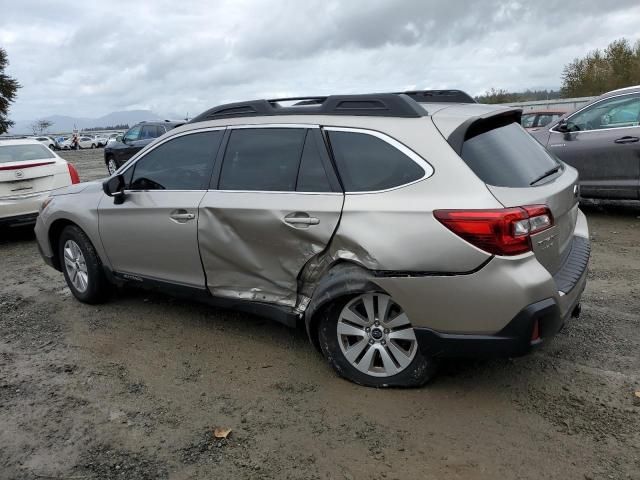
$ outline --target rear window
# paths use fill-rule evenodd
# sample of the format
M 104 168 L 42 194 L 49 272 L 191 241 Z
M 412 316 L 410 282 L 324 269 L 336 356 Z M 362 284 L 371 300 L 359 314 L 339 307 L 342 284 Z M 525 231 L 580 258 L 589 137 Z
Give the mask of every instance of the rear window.
M 40 144 L 26 144 L 24 145 L 14 145 L 0 146 L 0 163 L 18 162 L 55 158 L 55 157 L 48 148 Z
M 552 169 L 561 164 L 546 151 L 543 146 L 516 123 L 510 123 L 505 125 L 485 131 L 479 130 L 477 135 L 471 137 L 464 142 L 461 155 L 463 159 L 479 178 L 489 185 L 518 188 L 530 186 Z

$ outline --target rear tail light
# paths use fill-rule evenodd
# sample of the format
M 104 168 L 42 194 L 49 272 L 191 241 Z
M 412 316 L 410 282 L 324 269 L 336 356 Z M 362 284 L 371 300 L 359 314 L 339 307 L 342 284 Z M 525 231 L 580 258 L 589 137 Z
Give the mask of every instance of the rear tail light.
M 553 218 L 549 209 L 544 205 L 532 205 L 528 206 L 500 209 L 478 210 L 437 210 L 433 212 L 436 219 L 457 235 L 477 247 L 489 253 L 496 255 L 508 256 L 521 254 L 532 250 L 530 236 L 551 227 L 553 223 Z
M 76 184 L 81 182 L 80 181 L 79 175 L 76 169 L 71 163 L 67 163 L 68 169 L 70 176 L 72 184 Z

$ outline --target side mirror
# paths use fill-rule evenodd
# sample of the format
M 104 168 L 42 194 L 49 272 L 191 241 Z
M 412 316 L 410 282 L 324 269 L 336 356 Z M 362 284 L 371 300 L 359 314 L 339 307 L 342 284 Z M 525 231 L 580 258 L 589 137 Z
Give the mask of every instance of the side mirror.
M 124 195 L 125 182 L 123 177 L 120 173 L 108 179 L 103 182 L 103 190 L 106 195 L 114 198 L 114 204 L 121 204 L 124 202 L 125 194 Z
M 567 120 L 563 119 L 556 125 L 555 129 L 559 132 L 563 133 L 567 133 L 570 132 L 569 126 Z

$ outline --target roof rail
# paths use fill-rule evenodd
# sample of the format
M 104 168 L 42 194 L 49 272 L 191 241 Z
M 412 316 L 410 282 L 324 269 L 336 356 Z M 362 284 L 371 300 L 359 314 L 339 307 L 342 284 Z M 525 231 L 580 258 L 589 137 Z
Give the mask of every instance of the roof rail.
M 379 94 L 341 95 L 284 98 L 268 100 L 258 100 L 221 105 L 210 109 L 192 119 L 189 123 L 195 123 L 209 120 L 234 117 L 288 115 L 330 115 L 375 116 L 410 118 L 417 118 L 428 115 L 426 111 L 411 98 L 405 95 L 392 93 L 383 93 Z M 293 106 L 284 107 L 280 104 L 284 102 L 296 102 Z
M 428 114 L 426 110 L 417 103 L 435 102 L 440 103 L 476 103 L 474 99 L 464 92 L 457 90 L 422 90 L 402 92 L 368 94 L 317 96 L 281 98 L 266 100 L 256 100 L 226 104 L 214 107 L 193 118 L 187 123 L 197 123 L 202 121 L 226 118 L 241 117 L 287 115 L 330 115 L 373 116 L 411 118 L 419 118 Z M 290 106 L 282 106 L 284 102 L 294 103 Z
M 426 103 L 478 103 L 471 96 L 464 91 L 452 89 L 446 90 L 422 90 L 399 92 L 397 93 L 409 96 L 417 102 Z

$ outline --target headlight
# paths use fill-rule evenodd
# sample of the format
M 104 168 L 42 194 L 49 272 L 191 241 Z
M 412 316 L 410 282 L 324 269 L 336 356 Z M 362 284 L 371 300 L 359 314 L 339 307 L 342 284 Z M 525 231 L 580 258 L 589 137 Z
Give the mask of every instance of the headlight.
M 54 197 L 50 196 L 49 196 L 41 203 L 39 211 L 41 214 L 53 200 Z

